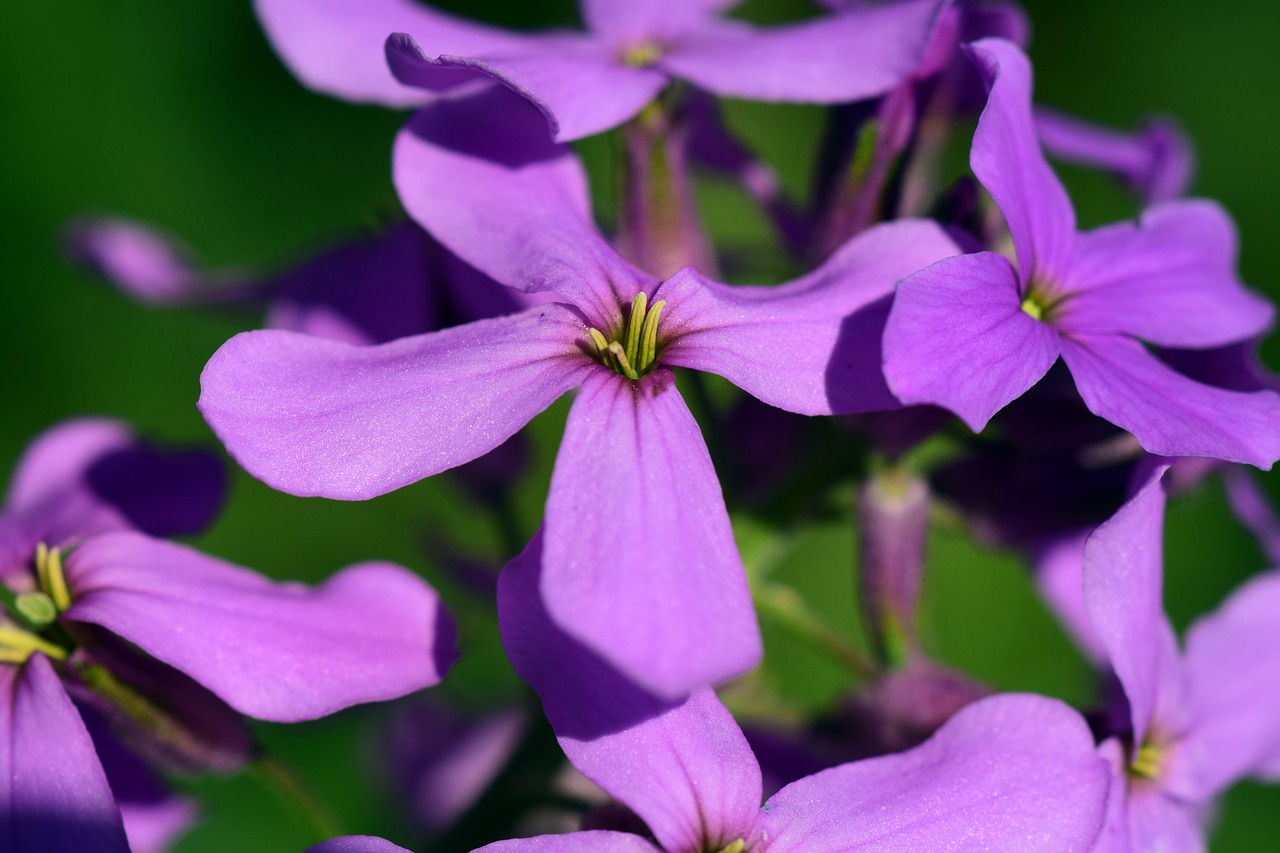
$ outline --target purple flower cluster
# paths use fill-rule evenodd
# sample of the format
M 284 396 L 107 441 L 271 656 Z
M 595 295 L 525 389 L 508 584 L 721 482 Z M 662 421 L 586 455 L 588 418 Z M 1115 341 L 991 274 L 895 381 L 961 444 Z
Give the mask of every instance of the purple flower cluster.
M 80 220 L 69 234 L 72 254 L 147 303 L 264 306 L 267 326 L 231 337 L 204 367 L 198 410 L 231 457 L 254 478 L 291 495 L 363 501 L 456 469 L 480 505 L 506 503 L 527 449 L 509 444 L 531 420 L 573 391 L 539 526 L 497 578 L 497 618 L 507 659 L 535 694 L 583 796 L 568 825 L 511 820 L 478 851 L 760 853 L 938 849 L 1180 851 L 1202 850 L 1215 798 L 1238 779 L 1280 779 L 1280 579 L 1260 574 L 1178 639 L 1162 607 L 1165 497 L 1217 471 L 1272 559 L 1280 555 L 1280 526 L 1243 466 L 1269 469 L 1280 457 L 1280 392 L 1251 356 L 1275 309 L 1238 279 L 1234 224 L 1218 204 L 1181 197 L 1191 172 L 1187 141 L 1167 122 L 1126 137 L 1035 106 L 1022 12 L 1011 4 L 937 0 L 835 3 L 811 21 L 764 28 L 723 17 L 727 0 L 582 0 L 583 32 L 512 32 L 466 21 L 408 0 L 256 0 L 256 11 L 276 52 L 306 86 L 346 99 L 414 110 L 393 143 L 392 178 L 409 220 L 273 275 L 200 270 L 176 241 L 126 219 Z M 19 463 L 0 523 L 0 767 L 0 848 L 24 851 L 159 850 L 191 819 L 194 803 L 167 795 L 154 772 L 228 772 L 266 758 L 244 718 L 300 723 L 361 703 L 397 698 L 441 681 L 454 656 L 454 626 L 435 591 L 410 570 L 380 561 L 351 566 L 315 588 L 276 582 L 164 538 L 194 533 L 212 520 L 222 499 L 221 466 L 202 451 L 160 451 L 114 421 L 82 419 L 46 432 Z M 1024 553 L 1049 604 L 1097 668 L 1105 698 L 1086 714 L 1053 697 L 997 692 L 931 660 L 919 616 L 931 503 L 947 500 L 980 536 Z M 814 510 L 777 482 L 809 497 L 856 496 L 869 653 L 846 645 L 742 552 L 735 490 L 764 493 L 774 535 Z M 469 715 L 444 708 L 404 715 L 395 730 L 397 778 L 423 824 L 440 833 L 511 775 L 507 762 L 535 726 L 514 710 Z M 757 614 L 845 661 L 864 684 L 821 724 L 793 726 L 769 749 L 730 712 L 736 690 L 765 654 Z M 783 197 L 772 172 L 722 125 L 712 96 L 831 106 L 830 147 L 811 206 Z M 770 218 L 803 274 L 769 285 L 726 284 L 689 189 L 691 164 L 737 179 Z M 1143 207 L 1138 220 L 1078 232 L 1074 207 L 1043 151 L 1119 175 Z M 617 128 L 623 193 L 615 234 L 597 227 L 587 171 L 569 142 Z M 944 147 L 976 113 L 967 176 L 946 189 L 936 179 Z M 342 836 L 313 847 L 314 853 L 374 853 L 404 849 L 370 836 Z M 767 484 L 744 485 L 758 467 L 742 447 L 779 451 Z M 153 794 L 148 811 L 130 801 L 141 777 Z

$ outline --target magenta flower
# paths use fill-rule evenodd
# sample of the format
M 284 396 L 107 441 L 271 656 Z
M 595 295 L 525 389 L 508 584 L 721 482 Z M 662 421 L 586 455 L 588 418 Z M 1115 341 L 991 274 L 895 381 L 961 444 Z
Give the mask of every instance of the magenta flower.
M 1214 798 L 1234 782 L 1249 777 L 1280 781 L 1280 626 L 1274 617 L 1280 607 L 1280 576 L 1273 571 L 1248 582 L 1213 613 L 1191 625 L 1182 653 L 1162 607 L 1162 540 L 1165 497 L 1160 466 L 1126 505 L 1091 535 L 1084 551 L 1084 601 L 1098 644 L 1118 678 L 1127 699 L 1129 726 L 1101 744 L 1101 753 L 1112 765 L 1113 777 L 1108 818 L 1098 849 L 1123 853 L 1152 850 L 1189 853 L 1204 849 L 1204 825 Z
M 437 682 L 452 658 L 452 625 L 434 592 L 415 576 L 390 564 L 370 563 L 348 568 L 317 589 L 276 583 L 187 548 L 133 532 L 129 513 L 173 526 L 211 517 L 191 455 L 165 456 L 135 444 L 122 424 L 87 419 L 64 424 L 38 439 L 19 463 L 0 524 L 0 767 L 0 847 L 51 852 L 126 851 L 125 828 L 112 791 L 132 774 L 107 776 L 78 706 L 90 717 L 101 717 L 139 752 L 171 768 L 227 770 L 240 765 L 253 749 L 238 713 L 275 721 L 308 720 L 356 703 L 396 697 Z M 180 802 L 144 814 L 127 831 L 141 845 L 149 833 L 166 831 L 154 821 L 177 821 Z M 122 798 L 133 803 L 137 792 L 121 788 Z
M 405 0 L 257 0 L 257 13 L 276 51 L 302 83 L 345 99 L 402 107 L 426 104 L 439 93 L 461 89 L 478 80 L 496 80 L 530 100 L 546 117 L 555 138 L 567 141 L 607 130 L 634 116 L 675 77 L 718 95 L 756 100 L 831 103 L 859 100 L 882 94 L 908 75 L 918 62 L 942 3 L 937 0 L 914 0 L 854 10 L 792 25 L 761 28 L 716 17 L 736 0 L 582 0 L 582 15 L 589 32 L 520 33 L 469 22 Z
M 1280 456 L 1280 395 L 1271 392 L 1239 393 L 1203 385 L 1175 372 L 1144 349 L 1143 342 L 1167 347 L 1210 348 L 1255 337 L 1271 326 L 1273 310 L 1269 303 L 1247 291 L 1235 277 L 1235 233 L 1224 211 L 1207 201 L 1173 201 L 1150 208 L 1137 225 L 1126 223 L 1077 234 L 1072 204 L 1038 148 L 1031 113 L 1031 69 L 1016 46 L 1000 40 L 982 40 L 969 49 L 990 83 L 990 98 L 974 137 L 971 160 L 974 172 L 999 205 L 1009 225 L 1017 255 L 1017 270 L 1001 255 L 985 252 L 945 260 L 902 282 L 885 330 L 885 370 L 890 386 L 904 403 L 935 403 L 953 411 L 978 432 L 993 414 L 1035 384 L 1061 355 L 1091 412 L 1129 431 L 1151 453 L 1173 456 L 1204 456 L 1268 467 Z
M 573 153 L 548 141 L 538 113 L 500 87 L 480 96 L 440 102 L 422 110 L 396 144 L 396 180 L 413 215 L 451 251 L 498 281 L 521 290 L 550 291 L 560 300 L 511 315 L 365 349 L 287 332 L 252 332 L 235 337 L 214 355 L 203 374 L 202 413 L 233 455 L 253 475 L 288 493 L 364 500 L 466 462 L 498 445 L 567 390 L 579 388 L 555 467 L 546 512 L 546 593 L 559 623 L 651 689 L 672 696 L 744 671 L 759 659 L 758 633 L 723 500 L 702 435 L 674 384 L 671 366 L 715 371 L 769 404 L 808 415 L 895 407 L 879 373 L 878 333 L 894 281 L 956 249 L 934 224 L 907 220 L 867 232 L 815 273 L 778 288 L 730 287 L 707 280 L 690 268 L 661 283 L 626 263 L 604 241 L 589 218 L 585 178 Z

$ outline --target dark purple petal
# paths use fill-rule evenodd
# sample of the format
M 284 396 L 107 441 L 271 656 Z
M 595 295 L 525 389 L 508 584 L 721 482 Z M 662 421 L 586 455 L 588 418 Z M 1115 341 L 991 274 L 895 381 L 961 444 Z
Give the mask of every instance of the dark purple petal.
M 1280 656 L 1280 574 L 1271 572 L 1249 581 L 1213 613 L 1196 622 L 1186 636 L 1186 660 L 1190 722 L 1179 747 L 1188 766 L 1187 779 L 1195 787 L 1189 794 L 1199 801 L 1208 800 L 1236 781 L 1259 772 L 1280 750 Z
M 503 442 L 576 383 L 595 364 L 577 349 L 578 340 L 588 341 L 581 319 L 563 305 L 547 305 L 517 314 L 365 348 L 288 332 L 266 331 L 242 333 L 222 346 L 204 369 L 199 406 L 207 421 L 242 467 L 273 487 L 294 494 L 360 500 L 382 494 L 474 459 Z
M 1117 336 L 1075 335 L 1061 339 L 1062 354 L 1090 411 L 1132 433 L 1149 453 L 1166 456 L 1200 456 L 1246 463 L 1268 470 L 1280 456 L 1280 395 L 1269 391 L 1246 393 L 1228 391 L 1201 384 L 1172 371 L 1144 349 L 1137 341 Z
M 570 412 L 554 470 L 546 508 L 543 593 L 553 621 L 647 689 L 667 697 L 679 697 L 696 688 L 737 676 L 758 663 L 761 652 L 758 630 L 742 566 L 715 471 L 698 426 L 676 388 L 670 371 L 659 370 L 634 383 L 600 367 L 588 375 Z
M 303 853 L 410 853 L 412 852 L 383 839 L 371 836 L 342 836 L 320 843 L 309 848 Z
M 1065 333 L 1125 333 L 1159 345 L 1174 347 L 1215 347 L 1258 337 L 1272 325 L 1275 310 L 1267 300 L 1245 289 L 1236 276 L 1236 235 L 1229 217 L 1217 204 L 1205 201 L 1175 201 L 1148 209 L 1138 224 L 1122 223 L 1078 235 L 1069 281 L 1061 289 L 1068 294 L 1054 311 L 1054 324 Z
M 909 752 L 841 765 L 793 783 L 766 802 L 760 824 L 769 839 L 769 853 L 812 853 L 816 851 L 982 849 L 1088 851 L 1102 823 L 1108 785 L 1106 765 L 1096 755 L 1093 738 L 1080 715 L 1058 701 L 1030 695 L 1004 695 L 981 700 L 960 711 L 928 741 Z
M 1170 200 L 1183 195 L 1190 184 L 1194 165 L 1190 143 L 1180 129 L 1171 121 L 1159 119 L 1148 121 L 1138 133 L 1123 133 L 1100 127 L 1056 111 L 1037 107 L 1034 115 L 1037 133 L 1045 150 L 1056 158 L 1112 172 L 1129 186 L 1147 204 Z
M 756 100 L 837 103 L 859 100 L 883 94 L 912 74 L 920 60 L 942 4 L 935 0 L 905 0 L 897 3 L 869 6 L 800 23 L 757 29 L 736 22 L 706 25 L 675 38 L 658 61 L 657 66 L 719 96 Z
M 1131 711 L 1135 743 L 1141 745 L 1153 718 L 1160 693 L 1165 622 L 1162 597 L 1165 492 L 1161 479 L 1168 465 L 1154 465 L 1136 493 L 1112 518 L 1097 527 L 1085 542 L 1083 561 L 1084 602 L 1094 632 L 1125 691 Z
M 718 373 L 770 405 L 804 414 L 850 413 L 898 407 L 885 383 L 881 366 L 880 343 L 889 297 L 896 281 L 960 250 L 931 222 L 907 220 L 879 226 L 849 241 L 817 271 L 780 287 L 748 287 L 719 285 L 688 268 L 661 285 L 657 296 L 669 302 L 662 319 L 662 335 L 672 340 L 661 353 L 662 362 Z
M 667 703 L 642 689 L 598 655 L 556 625 L 545 606 L 545 549 L 541 532 L 501 575 L 499 590 L 499 613 L 505 647 L 518 673 L 541 695 L 546 713 L 567 756 L 581 772 L 641 817 L 667 850 L 701 849 L 703 842 L 726 844 L 749 833 L 760 803 L 761 783 L 758 765 L 740 729 L 709 688 Z
M 977 433 L 998 410 L 1017 398 L 1044 376 L 1059 355 L 1060 339 L 1055 329 L 1023 312 L 1015 273 L 1007 260 L 990 252 L 945 259 L 899 283 L 884 333 L 884 371 L 890 389 L 905 404 L 931 403 L 952 410 Z
M 490 91 L 460 100 L 443 100 L 419 111 L 397 138 L 393 159 L 394 183 L 409 214 L 456 255 L 499 282 L 524 291 L 553 290 L 585 312 L 590 323 L 609 328 L 618 321 L 619 308 L 653 281 L 623 261 L 601 236 L 593 223 L 585 173 L 571 149 L 550 142 L 539 115 L 520 98 L 496 86 Z
M 522 46 L 537 38 L 459 19 L 410 0 L 255 0 L 255 9 L 272 46 L 290 70 L 306 87 L 347 100 L 376 103 L 397 108 L 417 105 L 427 100 L 430 94 L 397 82 L 386 65 L 384 43 L 393 32 L 412 32 L 431 39 L 442 52 L 467 54 Z
M 1075 215 L 1069 198 L 1041 152 L 1031 112 L 1032 71 L 1027 58 L 1015 44 L 999 39 L 983 39 L 966 48 L 989 87 L 989 98 L 974 135 L 970 161 L 974 173 L 996 201 L 1009 226 L 1018 257 L 1019 276 L 1024 286 L 1037 281 L 1051 287 L 1069 272 L 1075 229 Z
M 0 665 L 0 847 L 6 850 L 46 853 L 130 853 L 122 821 L 90 737 L 46 657 L 36 652 L 22 666 Z
M 429 585 L 408 571 L 388 563 L 365 563 L 344 569 L 318 588 L 274 583 L 261 576 L 181 546 L 127 533 L 102 535 L 86 543 L 68 558 L 66 569 L 73 602 L 65 618 L 100 625 L 187 674 L 246 715 L 276 721 L 310 720 L 354 704 L 398 697 L 437 683 L 454 657 L 452 621 Z
M 605 831 L 585 831 L 495 842 L 472 852 L 475 853 L 663 853 L 659 849 L 639 836 L 628 833 Z M 349 853 L 367 853 L 363 849 L 353 850 Z M 324 851 L 324 853 L 346 853 L 346 851 Z M 381 853 L 377 850 L 369 849 L 368 853 Z
M 657 70 L 626 65 L 613 49 L 591 38 L 572 35 L 545 37 L 542 43 L 512 50 L 453 56 L 423 36 L 423 40 L 435 54 L 429 56 L 409 34 L 401 32 L 389 39 L 386 47 L 388 64 L 398 80 L 409 85 L 433 88 L 469 78 L 496 80 L 540 110 L 547 124 L 543 132 L 564 143 L 617 127 L 640 112 L 665 86 L 668 78 Z

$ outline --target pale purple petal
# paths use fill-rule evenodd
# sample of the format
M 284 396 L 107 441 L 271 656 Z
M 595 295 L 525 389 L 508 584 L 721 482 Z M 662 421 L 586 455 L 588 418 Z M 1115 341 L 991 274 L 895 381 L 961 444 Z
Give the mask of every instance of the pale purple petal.
M 543 591 L 553 621 L 647 689 L 672 698 L 743 673 L 760 661 L 761 647 L 753 607 L 717 477 L 699 428 L 666 370 L 659 370 L 633 383 L 600 366 L 586 378 L 570 413 L 552 477 L 546 509 Z
M 320 843 L 309 848 L 303 853 L 410 853 L 412 852 L 381 838 L 370 836 L 342 836 Z
M 453 624 L 435 592 L 416 575 L 388 563 L 366 563 L 346 568 L 318 587 L 274 583 L 259 575 L 181 546 L 127 532 L 90 539 L 67 559 L 66 570 L 73 601 L 64 618 L 100 625 L 195 679 L 240 712 L 263 720 L 290 721 L 317 718 L 353 704 L 395 698 L 437 683 L 453 659 Z
M 662 362 L 718 373 L 770 405 L 805 414 L 847 413 L 895 408 L 899 405 L 886 386 L 881 365 L 881 336 L 895 282 L 959 250 L 940 228 L 931 222 L 908 220 L 878 226 L 849 241 L 817 271 L 780 287 L 727 286 L 707 280 L 688 268 L 661 285 L 656 296 L 669 302 L 663 316 L 662 334 L 674 340 L 662 351 Z
M 701 849 L 703 841 L 728 843 L 750 832 L 761 799 L 761 779 L 758 765 L 739 727 L 711 690 L 705 688 L 670 703 L 649 694 L 553 622 L 545 607 L 545 548 L 541 532 L 507 568 L 500 579 L 499 610 L 504 644 L 519 675 L 539 693 L 547 716 L 567 756 L 581 772 L 640 816 L 667 850 Z
M 927 44 L 941 5 L 937 0 L 906 0 L 898 3 L 870 6 L 805 22 L 759 29 L 735 22 L 704 26 L 675 38 L 657 62 L 657 66 L 721 97 L 816 103 L 841 103 L 882 95 L 914 72 Z
M 13 851 L 38 851 L 42 853 L 129 853 L 122 820 L 89 735 L 48 660 L 37 652 L 23 666 L 0 665 L 0 848 Z
M 1131 711 L 1135 743 L 1141 744 L 1153 719 L 1161 689 L 1162 643 L 1165 620 L 1162 599 L 1165 489 L 1160 481 L 1168 465 L 1155 465 L 1136 493 L 1108 520 L 1096 528 L 1085 543 L 1083 562 L 1084 601 L 1094 632 L 1124 688 Z
M 1267 470 L 1280 456 L 1280 395 L 1269 391 L 1242 393 L 1202 385 L 1173 371 L 1150 354 L 1135 340 L 1118 336 L 1078 335 L 1061 338 L 1062 353 L 1083 399 L 1092 412 L 1132 433 L 1147 452 L 1167 456 L 1199 456 L 1251 464 Z
M 204 369 L 199 407 L 214 431 L 243 468 L 272 487 L 294 494 L 357 500 L 371 498 L 474 459 L 503 442 L 576 383 L 595 364 L 577 349 L 579 339 L 588 340 L 581 319 L 564 306 L 551 304 L 506 317 L 487 320 L 377 346 L 363 347 L 288 332 L 266 331 L 242 333 L 221 346 Z
M 1180 747 L 1188 766 L 1187 780 L 1196 787 L 1192 795 L 1201 800 L 1209 799 L 1234 782 L 1258 772 L 1280 749 L 1280 615 L 1280 574 L 1268 573 L 1245 584 L 1213 613 L 1196 622 L 1187 634 L 1185 659 L 1188 675 L 1190 724 Z
M 496 842 L 477 849 L 472 853 L 663 853 L 658 848 L 639 836 L 627 833 L 607 831 L 586 831 Z M 352 849 L 349 853 L 365 853 L 366 849 Z M 347 853 L 349 851 L 324 851 L 324 853 Z M 367 849 L 368 853 L 382 853 L 374 849 Z
M 478 80 L 495 79 L 541 111 L 547 125 L 542 132 L 565 143 L 617 127 L 640 112 L 666 86 L 667 77 L 659 71 L 625 65 L 613 49 L 588 37 L 565 35 L 522 49 L 453 56 L 424 37 L 430 55 L 407 33 L 397 33 L 387 42 L 387 60 L 397 79 L 406 84 L 429 87 L 440 81 L 473 77 Z
M 1022 311 L 1016 275 L 1006 259 L 988 252 L 945 259 L 900 282 L 884 333 L 884 368 L 889 387 L 904 404 L 932 403 L 952 410 L 977 433 L 998 410 L 1023 394 L 1047 372 L 1059 355 L 1060 339 L 1055 329 Z
M 1059 539 L 1041 548 L 1034 558 L 1034 577 L 1042 597 L 1080 649 L 1093 661 L 1100 664 L 1106 662 L 1107 654 L 1092 627 L 1084 598 L 1083 571 L 1084 548 L 1087 534 L 1081 533 Z
M 87 469 L 104 455 L 129 447 L 133 442 L 132 431 L 124 422 L 105 418 L 81 418 L 62 422 L 43 432 L 27 446 L 14 471 L 5 500 L 5 512 L 27 510 L 80 485 Z
M 1234 515 L 1256 538 L 1270 566 L 1280 566 L 1280 519 L 1266 494 L 1250 472 L 1242 467 L 1228 467 L 1222 474 L 1222 480 L 1228 501 Z
M 814 851 L 1025 850 L 1088 851 L 1102 823 L 1108 787 L 1107 766 L 1097 756 L 1089 729 L 1080 715 L 1058 701 L 1030 695 L 1004 695 L 981 700 L 956 713 L 930 740 L 909 752 L 841 765 L 790 784 L 766 803 L 760 824 L 769 839 L 768 853 L 810 853 Z
M 1065 190 L 1041 153 L 1031 110 L 1032 70 L 1026 57 L 1013 43 L 998 39 L 983 39 L 966 48 L 989 87 L 989 98 L 975 131 L 970 158 L 971 167 L 983 186 L 990 192 L 1007 221 L 1017 253 L 1020 278 L 1024 285 L 1037 281 L 1051 286 L 1064 279 L 1069 270 L 1075 230 L 1075 213 Z
M 1193 169 L 1193 157 L 1190 144 L 1181 130 L 1171 121 L 1158 119 L 1147 122 L 1141 131 L 1134 133 L 1117 132 L 1053 110 L 1037 107 L 1034 115 L 1037 133 L 1046 151 L 1056 158 L 1112 172 L 1133 189 L 1145 203 L 1157 203 L 1182 196 L 1190 185 Z
M 553 290 L 585 312 L 589 321 L 609 328 L 618 321 L 619 308 L 653 280 L 619 258 L 593 224 L 585 172 L 571 149 L 550 142 L 540 117 L 522 98 L 498 87 L 477 96 L 456 100 L 443 100 L 419 111 L 397 138 L 393 158 L 394 183 L 409 214 L 456 255 L 499 282 L 524 291 Z
M 584 22 L 590 30 L 618 48 L 636 47 L 650 42 L 661 42 L 666 38 L 677 37 L 682 33 L 697 26 L 715 14 L 738 4 L 742 0 L 626 0 L 583 0 L 580 4 Z
M 1166 795 L 1157 786 L 1137 786 L 1128 797 L 1127 810 L 1130 851 L 1137 853 L 1156 851 L 1160 853 L 1204 853 L 1208 850 L 1204 833 L 1195 811 L 1189 804 Z
M 1245 289 L 1235 274 L 1237 249 L 1235 230 L 1227 214 L 1214 202 L 1198 201 L 1173 201 L 1146 210 L 1139 223 L 1121 223 L 1078 235 L 1069 282 L 1063 282 L 1064 300 L 1054 311 L 1054 323 L 1065 333 L 1126 333 L 1162 346 L 1203 348 L 1214 347 L 1258 337 L 1271 327 L 1275 310 L 1267 300 Z
M 412 0 L 255 0 L 255 9 L 272 46 L 292 73 L 305 85 L 317 91 L 351 101 L 376 103 L 395 108 L 414 106 L 428 100 L 430 93 L 398 83 L 386 65 L 384 43 L 391 33 L 406 31 L 428 38 L 443 52 L 466 54 L 522 46 L 536 38 L 456 18 Z

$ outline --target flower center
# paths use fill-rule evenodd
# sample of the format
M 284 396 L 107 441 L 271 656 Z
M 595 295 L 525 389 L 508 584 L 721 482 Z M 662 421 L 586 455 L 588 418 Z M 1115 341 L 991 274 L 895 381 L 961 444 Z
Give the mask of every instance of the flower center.
M 721 849 L 718 853 L 742 853 L 744 850 L 746 845 L 744 839 L 738 839 L 728 844 Z
M 0 613 L 0 662 L 22 664 L 37 650 L 55 659 L 66 659 L 70 641 L 54 622 L 70 605 L 71 601 L 62 566 L 60 549 L 47 547 L 44 543 L 38 543 L 35 562 L 38 589 L 15 594 L 0 583 L 0 604 L 4 605 Z
M 622 50 L 621 57 L 622 63 L 630 67 L 641 68 L 653 65 L 661 57 L 662 51 L 658 44 L 650 41 L 644 41 L 628 47 Z
M 1064 297 L 1055 294 L 1052 289 L 1041 283 L 1032 282 L 1027 288 L 1020 309 L 1037 321 L 1052 322 L 1054 310 L 1060 305 Z
M 641 292 L 633 299 L 627 320 L 619 336 L 611 340 L 594 327 L 588 330 L 597 351 L 597 356 L 601 363 L 628 379 L 637 380 L 651 371 L 655 365 L 658 350 L 657 333 L 660 315 L 666 303 L 662 299 L 649 306 L 647 293 Z
M 1160 777 L 1165 755 L 1162 747 L 1148 739 L 1139 749 L 1129 767 L 1130 775 L 1154 780 Z

